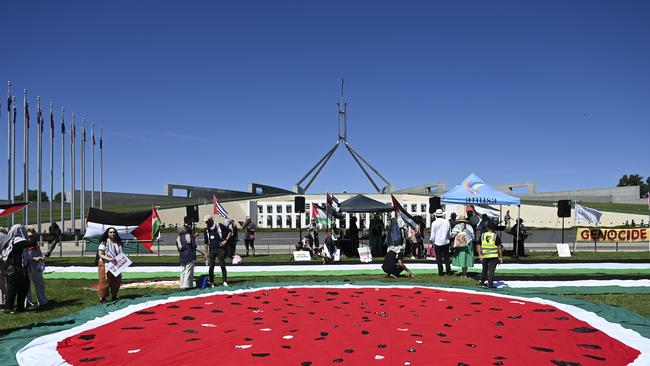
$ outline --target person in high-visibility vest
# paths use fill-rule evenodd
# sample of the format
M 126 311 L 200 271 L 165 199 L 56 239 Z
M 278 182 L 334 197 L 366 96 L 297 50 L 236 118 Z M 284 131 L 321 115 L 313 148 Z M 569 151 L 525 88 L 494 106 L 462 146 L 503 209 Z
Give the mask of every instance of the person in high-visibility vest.
M 480 286 L 488 288 L 496 288 L 493 284 L 495 270 L 498 263 L 502 263 L 503 246 L 500 238 L 495 231 L 496 225 L 494 222 L 490 221 L 487 226 L 487 231 L 482 234 L 480 242 L 477 248 L 482 265 L 482 272 L 479 284 Z

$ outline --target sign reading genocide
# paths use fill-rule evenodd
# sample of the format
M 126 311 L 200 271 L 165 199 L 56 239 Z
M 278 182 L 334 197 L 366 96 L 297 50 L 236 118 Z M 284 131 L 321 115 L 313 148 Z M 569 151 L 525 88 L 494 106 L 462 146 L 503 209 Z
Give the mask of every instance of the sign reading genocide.
M 650 238 L 650 229 L 646 228 L 633 228 L 619 229 L 597 228 L 578 228 L 577 233 L 577 241 L 598 242 L 647 242 Z

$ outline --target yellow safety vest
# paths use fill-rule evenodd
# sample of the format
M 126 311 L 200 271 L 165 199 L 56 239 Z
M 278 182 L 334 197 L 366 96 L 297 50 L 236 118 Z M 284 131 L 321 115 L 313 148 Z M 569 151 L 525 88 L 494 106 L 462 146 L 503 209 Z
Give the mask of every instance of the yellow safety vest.
M 492 232 L 486 232 L 482 234 L 481 241 L 482 256 L 485 258 L 496 258 L 499 256 L 498 251 L 496 244 L 496 233 Z

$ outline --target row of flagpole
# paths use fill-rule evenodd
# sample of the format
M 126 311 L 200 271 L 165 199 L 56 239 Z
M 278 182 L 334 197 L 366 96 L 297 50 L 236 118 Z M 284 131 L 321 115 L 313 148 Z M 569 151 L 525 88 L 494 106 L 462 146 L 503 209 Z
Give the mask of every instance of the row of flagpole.
M 12 84 L 9 80 L 8 85 L 7 110 L 7 189 L 8 203 L 16 203 L 16 132 L 17 112 L 16 97 L 12 93 Z M 41 105 L 41 97 L 37 96 L 37 115 L 38 136 L 37 177 L 38 182 L 37 197 L 37 232 L 42 233 L 41 197 L 43 190 L 43 140 L 44 124 L 43 109 Z M 70 151 L 69 155 L 71 204 L 70 215 L 71 229 L 74 234 L 76 227 L 75 199 L 76 181 L 76 114 L 72 112 L 70 126 Z M 28 96 L 26 88 L 23 92 L 23 119 L 24 123 L 23 162 L 23 201 L 29 202 L 29 142 L 30 118 Z M 50 116 L 49 203 L 49 219 L 50 225 L 55 221 L 53 212 L 54 190 L 54 140 L 55 136 L 54 107 L 54 102 L 50 102 L 49 107 Z M 66 175 L 65 166 L 65 138 L 66 134 L 65 115 L 65 109 L 61 107 L 61 160 L 60 164 L 61 180 L 60 213 L 61 229 L 65 232 L 65 216 L 64 211 Z M 86 141 L 86 121 L 82 118 L 81 131 L 81 144 L 80 148 L 81 158 L 81 180 L 79 210 L 79 218 L 83 219 L 85 215 L 86 165 L 85 159 Z M 95 207 L 95 138 L 94 123 L 91 123 L 91 207 Z M 103 209 L 103 129 L 100 128 L 99 144 L 100 162 L 100 178 L 99 207 Z M 24 210 L 24 217 L 23 224 L 28 225 L 28 206 Z M 9 225 L 15 225 L 15 217 L 12 213 L 9 218 Z

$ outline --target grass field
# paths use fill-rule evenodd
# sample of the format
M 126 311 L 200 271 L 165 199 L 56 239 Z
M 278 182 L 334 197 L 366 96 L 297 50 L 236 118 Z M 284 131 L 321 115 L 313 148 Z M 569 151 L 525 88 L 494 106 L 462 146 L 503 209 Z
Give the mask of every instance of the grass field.
M 33 324 L 47 321 L 98 304 L 97 295 L 95 291 L 87 289 L 98 281 L 92 279 L 47 279 L 46 284 L 46 293 L 52 304 L 47 309 L 11 315 L 0 313 L 0 336 L 4 336 L 13 331 Z M 650 300 L 650 294 L 592 294 L 588 295 L 567 293 L 560 296 L 572 297 L 589 301 L 619 306 L 650 318 L 650 307 L 646 305 Z M 415 284 L 465 286 L 472 287 L 476 285 L 475 280 L 470 278 L 450 277 L 440 277 L 436 275 L 419 275 L 413 279 L 392 280 L 378 275 L 357 275 L 345 277 L 345 281 L 381 281 L 393 283 L 411 283 Z M 177 289 L 165 288 L 148 288 L 144 289 L 122 289 L 119 294 L 121 298 L 133 298 L 153 294 L 165 294 L 177 292 Z M 262 282 L 305 282 L 305 276 L 284 277 L 263 277 Z M 229 279 L 231 286 L 251 284 L 261 280 L 258 278 L 244 277 Z M 340 278 L 325 276 L 312 276 L 307 279 L 312 281 L 340 280 Z M 160 278 L 159 280 L 169 279 L 178 280 L 177 276 L 168 278 Z

